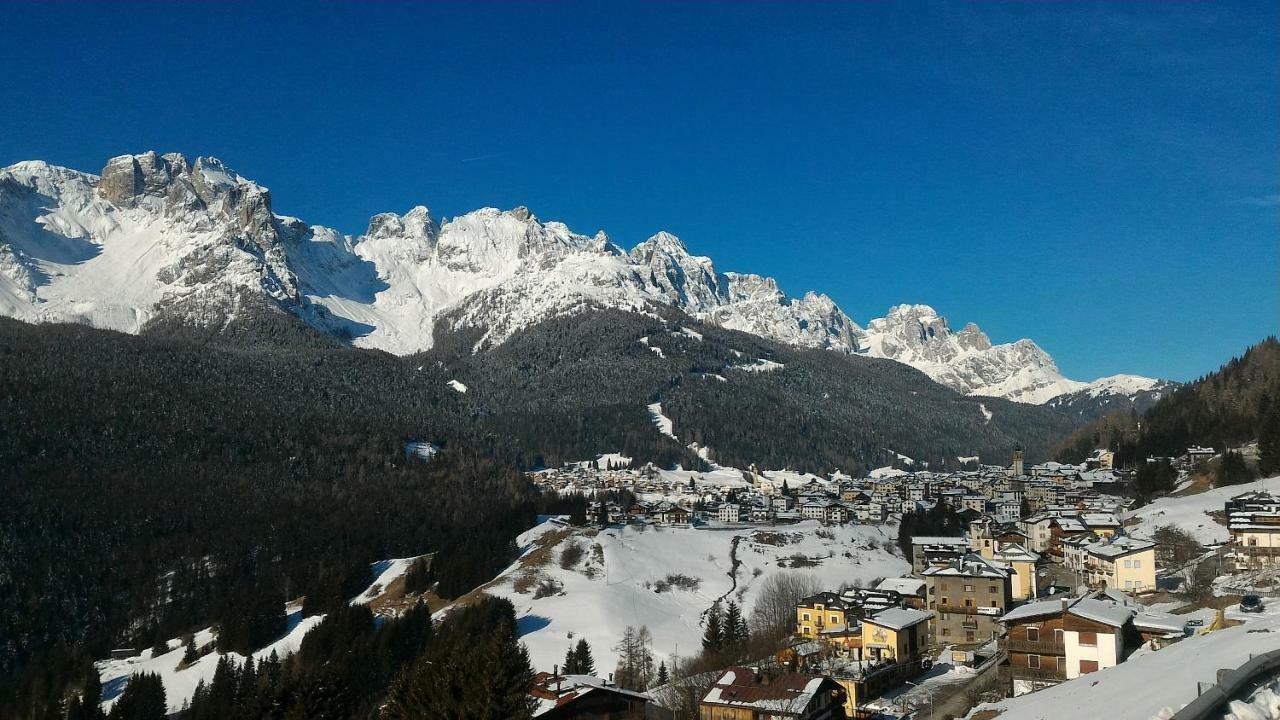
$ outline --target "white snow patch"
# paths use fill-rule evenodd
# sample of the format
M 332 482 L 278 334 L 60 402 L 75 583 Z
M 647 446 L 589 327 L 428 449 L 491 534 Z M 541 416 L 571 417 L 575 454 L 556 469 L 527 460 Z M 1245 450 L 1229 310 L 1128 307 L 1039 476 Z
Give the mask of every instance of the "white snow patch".
M 674 433 L 673 422 L 670 418 L 663 414 L 660 402 L 656 402 L 646 406 L 654 424 L 662 434 L 674 439 L 678 439 Z
M 750 372 L 771 372 L 785 367 L 784 364 L 766 359 L 757 359 L 753 362 L 748 364 L 736 365 L 730 366 L 729 369 Z
M 405 444 L 405 452 L 406 456 L 416 457 L 425 461 L 431 460 L 434 456 L 440 452 L 440 447 L 432 443 L 424 441 L 410 441 Z
M 468 386 L 459 381 L 454 379 L 448 381 L 448 385 L 453 389 L 459 393 L 464 394 L 468 391 Z

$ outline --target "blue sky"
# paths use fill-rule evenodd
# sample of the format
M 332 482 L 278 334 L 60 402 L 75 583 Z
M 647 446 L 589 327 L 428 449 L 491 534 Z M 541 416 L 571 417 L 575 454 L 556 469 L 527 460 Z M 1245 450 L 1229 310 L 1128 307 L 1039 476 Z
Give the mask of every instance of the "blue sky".
M 1276 329 L 1280 315 L 1280 7 L 1275 2 L 1096 5 L 1080 3 L 996 4 L 524 4 L 209 5 L 3 5 L 6 42 L 0 44 L 0 165 L 35 158 L 96 172 L 110 156 L 149 149 L 213 155 L 274 191 L 276 211 L 359 233 L 373 213 L 425 204 L 441 217 L 480 207 L 526 205 L 583 233 L 603 229 L 628 248 L 659 229 L 671 230 L 721 268 L 775 275 L 789 293 L 824 290 L 861 324 L 900 302 L 931 303 L 957 327 L 974 320 L 998 342 L 1032 336 L 1075 378 L 1130 372 L 1180 379 L 1201 375 Z

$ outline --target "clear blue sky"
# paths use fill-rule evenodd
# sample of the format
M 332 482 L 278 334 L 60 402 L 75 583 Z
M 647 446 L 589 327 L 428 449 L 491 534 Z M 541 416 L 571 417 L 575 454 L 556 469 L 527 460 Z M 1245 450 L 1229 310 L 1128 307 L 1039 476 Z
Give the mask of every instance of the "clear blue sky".
M 425 204 L 440 217 L 483 206 L 524 206 L 585 233 L 603 228 L 626 247 L 667 228 L 724 269 L 775 275 L 789 293 L 824 290 L 861 324 L 899 302 L 931 303 L 957 327 L 974 320 L 999 342 L 1029 335 L 1054 355 L 1067 375 L 1084 379 L 1124 371 L 1186 380 L 1212 369 L 1280 326 L 1280 115 L 1280 4 L 1257 3 L 1014 4 L 569 4 L 234 6 L 191 4 L 2 5 L 0 165 L 35 158 L 96 172 L 109 156 L 152 149 L 214 155 L 273 190 L 277 212 L 359 233 L 375 213 Z

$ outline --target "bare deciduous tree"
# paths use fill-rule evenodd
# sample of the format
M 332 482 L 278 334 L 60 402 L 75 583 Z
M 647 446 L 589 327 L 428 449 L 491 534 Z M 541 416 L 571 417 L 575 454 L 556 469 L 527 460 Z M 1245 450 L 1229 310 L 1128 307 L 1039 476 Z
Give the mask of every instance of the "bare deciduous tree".
M 771 576 L 762 586 L 750 616 L 750 633 L 753 654 L 766 654 L 776 649 L 783 639 L 791 635 L 795 628 L 795 613 L 797 602 L 818 592 L 820 585 L 815 576 L 805 573 L 784 572 Z

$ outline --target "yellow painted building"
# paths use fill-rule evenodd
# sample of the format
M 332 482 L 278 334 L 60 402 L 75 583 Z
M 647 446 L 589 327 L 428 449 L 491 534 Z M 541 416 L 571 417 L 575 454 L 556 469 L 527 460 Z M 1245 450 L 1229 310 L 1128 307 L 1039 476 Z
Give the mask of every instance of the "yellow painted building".
M 1088 546 L 1085 551 L 1085 567 L 1091 586 L 1112 588 L 1130 593 L 1149 592 L 1156 590 L 1156 574 L 1155 543 L 1126 536 L 1116 536 Z
M 1010 544 L 1002 547 L 999 552 L 995 553 L 992 559 L 1007 566 L 1012 570 L 1011 577 L 1011 596 L 1013 600 L 1018 601 L 1031 599 L 1038 596 L 1038 587 L 1036 569 L 1040 556 L 1018 544 Z
M 892 608 L 862 620 L 862 637 L 863 659 L 868 660 L 890 660 L 900 664 L 911 664 L 920 660 L 924 654 L 929 634 L 929 624 L 932 614 L 923 610 Z
M 817 639 L 825 634 L 836 633 L 857 627 L 857 608 L 834 593 L 825 591 L 803 599 L 796 607 L 796 635 L 803 638 Z

